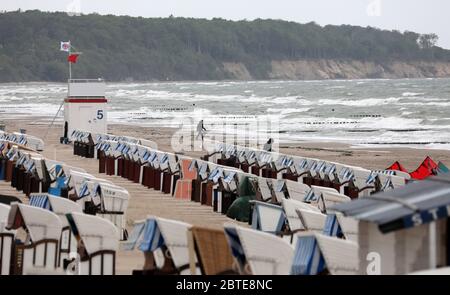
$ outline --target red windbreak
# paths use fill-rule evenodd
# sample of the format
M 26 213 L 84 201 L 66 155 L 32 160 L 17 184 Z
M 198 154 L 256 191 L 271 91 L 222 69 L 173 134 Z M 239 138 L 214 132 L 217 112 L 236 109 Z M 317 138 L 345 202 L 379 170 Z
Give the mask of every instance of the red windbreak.
M 414 172 L 410 173 L 411 177 L 412 178 L 418 180 L 422 180 L 430 176 L 434 175 L 434 172 L 438 165 L 429 157 L 427 157 L 423 162 Z
M 386 169 L 387 170 L 393 170 L 400 171 L 408 173 L 408 172 L 397 160 L 396 162 Z

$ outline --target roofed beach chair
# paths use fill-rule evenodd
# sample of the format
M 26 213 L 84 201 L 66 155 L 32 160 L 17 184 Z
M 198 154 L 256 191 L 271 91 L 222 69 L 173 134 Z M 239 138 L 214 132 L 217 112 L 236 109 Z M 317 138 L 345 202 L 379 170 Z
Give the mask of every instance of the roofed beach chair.
M 77 246 L 77 242 L 70 229 L 66 216 L 66 214 L 75 212 L 82 213 L 82 208 L 78 204 L 73 201 L 63 198 L 46 194 L 31 194 L 29 205 L 52 211 L 54 213 L 58 216 L 62 224 L 62 230 L 61 237 L 59 243 L 59 249 L 58 266 L 61 267 L 66 268 L 67 264 L 74 257 L 70 257 L 70 253 L 76 252 Z
M 287 186 L 286 185 L 287 180 L 283 179 L 272 179 L 271 186 L 274 197 L 274 200 L 271 201 L 278 204 L 281 204 L 282 200 L 288 198 Z
M 295 200 L 299 201 L 303 201 L 305 199 L 304 198 L 311 189 L 311 187 L 303 183 L 294 181 L 286 180 L 286 184 L 287 194 L 289 198 Z
M 96 215 L 109 220 L 119 229 L 119 238 L 122 240 L 126 240 L 128 235 L 126 229 L 126 213 L 128 206 L 129 199 L 130 197 L 128 191 L 121 187 L 109 184 L 104 183 L 100 183 L 95 186 L 93 190 L 92 199 L 98 196 L 101 200 L 100 205 L 100 210 L 96 211 Z
M 108 220 L 95 216 L 74 212 L 66 215 L 70 228 L 78 243 L 78 252 L 80 259 L 74 268 L 74 274 L 83 275 L 115 275 L 116 255 L 119 243 L 118 234 L 118 230 L 115 225 Z
M 358 273 L 359 266 L 358 255 L 358 246 L 355 242 L 335 238 L 327 236 L 320 234 L 315 234 L 316 239 L 323 256 L 327 270 L 332 275 L 354 275 Z
M 197 258 L 202 275 L 237 274 L 233 269 L 233 258 L 230 251 L 224 231 L 222 230 L 213 229 L 194 226 L 188 232 L 189 238 L 188 236 L 191 270 L 192 274 L 196 274 L 196 258 Z
M 14 251 L 14 247 L 15 231 L 7 230 L 6 227 L 8 221 L 8 217 L 10 209 L 10 205 L 0 204 L 0 275 L 9 275 L 11 270 L 11 264 Z
M 326 274 L 337 275 L 344 274 L 348 275 L 357 273 L 358 269 L 358 247 L 356 243 L 333 237 L 326 236 L 320 233 L 306 232 L 297 235 L 297 239 L 295 247 L 295 252 L 292 265 L 291 274 L 298 275 L 315 275 Z
M 339 193 L 336 191 L 321 190 L 321 195 L 318 201 L 318 208 L 323 212 L 328 212 L 329 209 L 338 204 L 351 201 L 350 197 L 347 196 Z
M 286 219 L 283 209 L 281 206 L 258 201 L 250 201 L 251 204 L 253 204 L 253 210 L 251 224 L 253 229 L 262 231 L 274 234 L 280 234 L 284 226 Z
M 324 227 L 326 222 L 327 215 L 323 214 L 323 213 L 306 209 L 296 209 L 296 212 L 305 230 L 316 232 L 323 232 Z
M 294 255 L 294 248 L 290 243 L 278 236 L 251 229 L 236 226 L 236 230 L 237 232 L 248 263 L 248 272 L 254 275 L 286 275 L 290 273 L 291 268 Z
M 240 239 L 236 229 L 237 225 L 230 223 L 224 223 L 224 231 L 226 239 L 234 261 L 233 265 L 233 269 L 240 274 L 249 274 L 244 250 Z
M 15 257 L 13 274 L 42 273 L 55 271 L 58 266 L 58 252 L 60 239 L 62 231 L 62 224 L 58 216 L 52 212 L 44 209 L 17 203 L 13 203 L 9 212 L 8 221 L 6 228 L 10 230 L 22 228 L 27 230 L 27 237 L 23 244 L 15 244 Z
M 257 187 L 256 192 L 256 198 L 258 201 L 269 202 L 273 201 L 274 199 L 272 189 L 272 181 L 269 182 L 269 180 L 265 178 L 259 177 L 257 177 L 257 181 L 256 185 Z
M 176 273 L 181 274 L 199 274 L 199 270 L 195 266 L 195 273 L 190 270 L 190 263 L 188 243 L 188 231 L 193 227 L 190 224 L 178 221 L 161 218 L 155 218 L 159 229 L 164 240 L 164 245 L 167 247 L 168 251 L 166 254 L 171 258 Z M 197 258 L 195 257 L 195 264 L 197 264 Z
M 306 210 L 318 213 L 321 211 L 316 207 L 306 203 L 292 199 L 286 199 L 282 201 L 282 206 L 289 225 L 290 232 L 294 233 L 295 232 L 301 230 L 305 230 L 305 226 L 302 221 L 299 217 L 296 211 L 301 209 L 302 210 Z

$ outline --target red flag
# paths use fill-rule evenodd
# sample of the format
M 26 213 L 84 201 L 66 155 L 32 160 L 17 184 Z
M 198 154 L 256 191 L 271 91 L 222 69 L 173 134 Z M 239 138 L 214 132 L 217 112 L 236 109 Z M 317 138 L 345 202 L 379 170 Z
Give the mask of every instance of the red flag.
M 79 54 L 70 54 L 68 57 L 68 62 L 72 63 L 76 63 L 77 61 L 78 56 L 79 58 Z

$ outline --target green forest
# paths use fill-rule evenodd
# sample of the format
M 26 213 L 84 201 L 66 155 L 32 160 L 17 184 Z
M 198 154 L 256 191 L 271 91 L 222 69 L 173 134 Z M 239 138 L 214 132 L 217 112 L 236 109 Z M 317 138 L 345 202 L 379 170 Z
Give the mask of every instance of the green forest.
M 229 21 L 222 19 L 210 20 L 172 17 L 162 18 L 148 18 L 92 14 L 75 16 L 70 16 L 65 13 L 51 13 L 36 11 L 18 11 L 0 13 L 0 82 L 41 81 L 65 81 L 68 75 L 67 53 L 59 50 L 60 42 L 70 40 L 75 48 L 83 53 L 73 68 L 74 78 L 91 78 L 102 77 L 110 81 L 195 80 L 218 80 L 231 78 L 223 66 L 224 62 L 242 62 L 256 79 L 266 79 L 271 69 L 271 60 L 323 59 L 350 59 L 367 61 L 388 62 L 393 60 L 416 61 L 450 61 L 450 51 L 435 46 L 438 37 L 433 34 L 422 35 L 412 32 L 387 31 L 371 27 L 362 27 L 346 25 L 336 26 L 332 25 L 320 26 L 315 23 L 303 24 L 278 20 Z

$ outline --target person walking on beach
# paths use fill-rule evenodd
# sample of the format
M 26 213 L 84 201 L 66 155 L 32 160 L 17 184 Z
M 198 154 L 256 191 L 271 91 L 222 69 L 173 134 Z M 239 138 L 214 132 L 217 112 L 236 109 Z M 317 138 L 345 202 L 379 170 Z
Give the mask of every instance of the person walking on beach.
M 272 152 L 272 148 L 273 140 L 271 137 L 264 145 L 263 150 L 267 151 L 268 152 Z
M 204 121 L 202 120 L 198 123 L 197 128 L 198 135 L 197 133 L 196 139 L 200 139 L 198 138 L 201 137 L 201 145 L 202 149 L 203 147 L 204 136 L 207 130 L 206 129 L 204 126 Z

